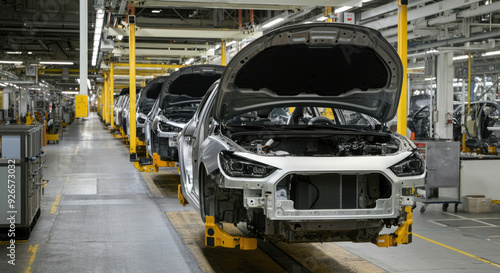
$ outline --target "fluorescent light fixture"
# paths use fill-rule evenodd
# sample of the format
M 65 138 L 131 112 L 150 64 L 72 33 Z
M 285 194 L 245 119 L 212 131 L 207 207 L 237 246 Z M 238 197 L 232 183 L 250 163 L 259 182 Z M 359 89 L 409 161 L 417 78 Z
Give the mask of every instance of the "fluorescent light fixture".
M 7 54 L 19 55 L 23 53 L 20 51 L 8 51 Z
M 429 50 L 424 53 L 430 54 L 431 53 L 437 53 L 440 51 L 433 49 Z
M 269 22 L 262 26 L 262 28 L 268 28 L 277 24 L 285 20 L 283 19 L 285 18 L 278 18 L 274 20 L 270 22 Z
M 500 51 L 493 51 L 491 52 L 483 53 L 482 56 L 486 56 L 499 55 L 500 53 Z
M 153 13 L 157 14 L 162 12 L 162 10 L 152 10 L 151 13 Z
M 6 87 L 8 85 L 1 83 L 0 82 L 0 86 Z
M 317 21 L 325 21 L 330 17 L 324 16 L 323 16 L 319 18 L 318 17 Z
M 470 57 L 467 55 L 460 55 L 462 56 L 457 56 L 453 57 L 453 60 L 460 60 L 467 59 Z
M 77 91 L 62 91 L 63 94 L 79 94 L 79 92 Z
M 101 37 L 102 29 L 104 18 L 104 10 L 102 9 L 98 9 L 96 13 L 96 19 L 94 35 L 93 44 L 93 49 L 91 65 L 96 66 Z
M 432 77 L 430 78 L 426 78 L 423 80 L 428 81 L 436 80 L 436 77 Z
M 335 13 L 341 13 L 348 10 L 352 8 L 352 6 L 342 6 L 344 7 L 337 8 L 335 9 Z
M 123 39 L 123 35 L 118 35 L 117 38 L 117 40 L 121 41 Z
M 90 91 L 91 88 L 91 83 L 89 79 L 87 79 L 87 86 Z
M 10 61 L 0 60 L 0 63 L 7 64 L 21 64 L 24 62 L 22 61 Z
M 28 52 L 28 56 L 29 55 L 33 54 L 33 52 Z
M 39 64 L 45 64 L 62 65 L 74 65 L 74 62 L 64 61 L 40 61 Z

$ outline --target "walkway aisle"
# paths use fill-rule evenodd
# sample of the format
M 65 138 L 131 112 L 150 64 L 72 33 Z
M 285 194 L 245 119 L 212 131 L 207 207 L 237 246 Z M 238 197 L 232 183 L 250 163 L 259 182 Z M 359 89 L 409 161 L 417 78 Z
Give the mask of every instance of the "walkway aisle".
M 57 144 L 50 144 L 46 147 L 47 159 L 44 171 L 44 178 L 49 180 L 42 201 L 42 213 L 29 241 L 16 245 L 16 266 L 7 264 L 7 258 L 0 258 L 0 272 L 70 272 L 198 272 L 199 269 L 146 185 L 141 175 L 128 160 L 129 156 L 125 153 L 119 140 L 113 138 L 103 126 L 95 114 L 87 120 L 77 120 L 65 129 L 63 139 Z M 8 245 L 0 245 L 0 256 L 6 257 Z

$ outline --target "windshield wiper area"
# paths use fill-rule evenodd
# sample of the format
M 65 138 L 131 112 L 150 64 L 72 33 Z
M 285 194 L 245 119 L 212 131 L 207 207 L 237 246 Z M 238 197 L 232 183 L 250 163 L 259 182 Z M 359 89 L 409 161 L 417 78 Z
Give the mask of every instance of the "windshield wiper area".
M 342 126 L 330 124 L 327 125 L 323 124 L 310 124 L 312 125 L 307 125 L 307 128 L 312 129 L 331 129 L 343 131 L 363 131 L 361 132 L 368 131 L 361 128 L 354 128 L 350 126 L 352 125 Z

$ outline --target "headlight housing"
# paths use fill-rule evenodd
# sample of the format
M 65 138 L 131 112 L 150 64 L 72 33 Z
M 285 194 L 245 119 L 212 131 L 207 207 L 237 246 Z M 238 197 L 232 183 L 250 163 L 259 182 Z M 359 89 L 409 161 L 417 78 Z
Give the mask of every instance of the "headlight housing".
M 235 177 L 244 177 L 261 178 L 266 177 L 273 173 L 277 168 L 243 158 L 237 156 L 232 152 L 225 151 L 221 151 L 219 157 L 221 166 L 223 170 L 227 175 Z
M 160 131 L 165 132 L 179 132 L 183 129 L 182 128 L 170 125 L 164 121 L 160 120 L 159 119 L 158 126 L 160 130 Z
M 389 168 L 399 177 L 420 175 L 425 172 L 425 162 L 419 152 L 415 150 L 412 154 L 403 160 Z

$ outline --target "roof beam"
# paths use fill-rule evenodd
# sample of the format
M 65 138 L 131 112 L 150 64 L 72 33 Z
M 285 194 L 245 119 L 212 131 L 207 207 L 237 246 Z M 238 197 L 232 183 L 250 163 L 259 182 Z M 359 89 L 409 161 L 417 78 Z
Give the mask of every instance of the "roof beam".
M 192 50 L 176 50 L 154 49 L 135 49 L 135 56 L 169 56 L 192 57 L 200 57 L 213 56 L 215 55 L 213 50 L 204 51 Z M 116 48 L 112 52 L 112 54 L 117 55 L 129 55 L 129 48 L 124 49 Z
M 195 44 L 178 44 L 158 43 L 136 43 L 136 49 L 144 48 L 159 49 L 194 49 L 192 48 L 201 49 L 211 49 L 215 48 L 215 45 Z M 129 47 L 129 43 L 125 43 L 119 42 L 118 43 L 114 43 L 114 47 L 117 48 L 127 48 Z
M 279 0 L 233 0 L 231 1 L 217 0 L 159 0 L 155 1 L 131 0 L 129 5 L 139 7 L 168 7 L 197 8 L 201 7 L 208 8 L 218 8 L 241 9 L 251 9 L 274 10 L 300 9 L 311 6 L 353 6 L 360 7 L 362 4 L 362 0 L 289 0 L 285 1 Z
M 361 13 L 360 19 L 361 21 L 369 19 L 373 17 L 379 16 L 389 12 L 394 11 L 398 9 L 398 6 L 396 2 L 392 2 L 375 8 L 370 9 Z M 421 0 L 419 1 L 409 1 L 407 8 L 408 7 L 409 8 L 426 3 L 426 2 L 430 2 L 430 0 Z
M 242 31 L 238 30 L 231 30 L 209 29 L 173 29 L 151 28 L 140 28 L 136 30 L 135 37 L 146 37 L 169 38 L 183 38 L 185 39 L 190 38 L 213 39 L 241 40 L 244 39 L 254 39 L 263 35 L 262 31 L 256 31 L 252 33 L 247 34 Z M 124 36 L 128 36 L 128 30 L 121 28 L 109 28 L 108 35 L 111 36 L 116 36 L 120 35 Z
M 477 2 L 482 0 L 446 0 L 437 3 L 414 9 L 408 11 L 408 22 L 419 18 L 423 18 L 427 16 L 434 15 L 445 11 L 464 6 L 470 5 Z M 382 19 L 367 23 L 361 24 L 361 25 L 372 28 L 377 29 L 383 29 L 388 27 L 398 25 L 398 15 L 393 16 L 389 16 Z

